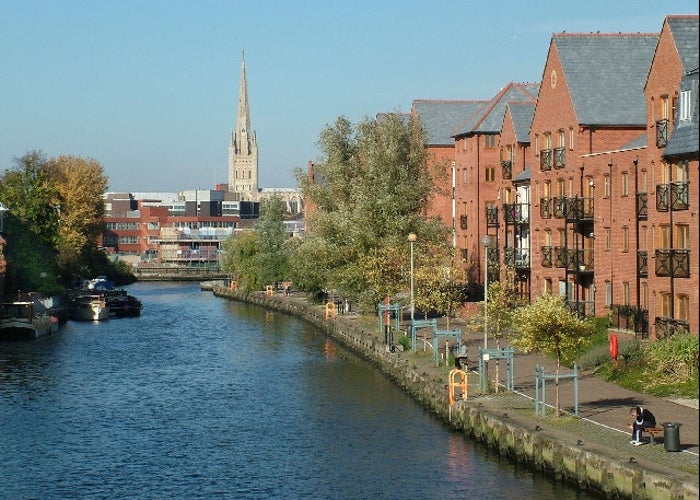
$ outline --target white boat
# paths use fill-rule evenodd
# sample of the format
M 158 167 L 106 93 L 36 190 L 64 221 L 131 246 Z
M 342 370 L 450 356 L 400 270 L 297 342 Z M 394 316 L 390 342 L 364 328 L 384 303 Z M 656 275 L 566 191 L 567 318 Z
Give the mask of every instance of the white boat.
M 58 330 L 59 322 L 57 318 L 42 312 L 38 312 L 33 302 L 25 301 L 15 301 L 17 302 L 3 303 L 0 312 L 0 338 L 17 340 L 26 339 L 33 339 L 54 333 Z
M 104 296 L 100 294 L 83 294 L 77 296 L 72 299 L 69 309 L 69 314 L 71 320 L 78 321 L 100 321 L 109 319 L 109 311 Z

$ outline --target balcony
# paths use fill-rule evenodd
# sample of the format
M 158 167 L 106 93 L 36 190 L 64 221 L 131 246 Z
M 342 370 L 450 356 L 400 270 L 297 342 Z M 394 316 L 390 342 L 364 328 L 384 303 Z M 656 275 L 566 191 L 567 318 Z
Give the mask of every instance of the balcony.
M 502 174 L 502 178 L 505 179 L 512 179 L 512 160 L 502 160 L 501 162 Z
M 656 185 L 656 207 L 657 211 L 664 212 L 671 210 L 677 211 L 689 209 L 689 189 L 688 182 L 675 182 L 673 183 Z
M 664 249 L 655 251 L 655 273 L 657 277 L 690 278 L 690 251 L 687 249 Z
M 567 270 L 579 273 L 592 273 L 594 270 L 594 251 L 591 247 L 587 249 L 569 249 L 567 260 Z
M 656 120 L 656 146 L 660 148 L 666 147 L 668 143 L 668 127 L 669 119 Z
M 667 317 L 655 317 L 656 329 L 656 335 L 658 339 L 668 338 L 678 334 L 689 333 L 689 325 L 688 321 L 680 320 Z
M 486 217 L 487 227 L 499 227 L 498 216 L 498 207 L 486 207 Z
M 638 277 L 643 278 L 648 277 L 648 252 L 645 250 L 638 250 L 637 255 L 637 273 Z
M 525 203 L 520 203 L 518 204 L 503 204 L 503 208 L 504 222 L 507 224 L 529 224 L 529 205 Z
M 561 268 L 566 268 L 568 263 L 568 248 L 559 246 L 554 248 L 554 253 L 553 251 L 554 257 L 554 267 Z
M 504 250 L 504 263 L 506 266 L 518 269 L 530 269 L 529 249 L 518 248 L 514 248 L 506 247 Z
M 567 300 L 566 304 L 569 309 L 574 312 L 578 314 L 580 317 L 593 316 L 595 315 L 595 306 L 594 301 L 575 301 Z
M 553 212 L 555 218 L 565 218 L 568 210 L 567 201 L 567 197 L 554 197 L 553 200 L 554 209 Z
M 540 217 L 543 219 L 551 219 L 553 212 L 553 207 L 552 209 L 553 203 L 552 198 L 540 198 Z
M 553 261 L 553 247 L 549 246 L 545 246 L 541 248 L 542 257 L 541 266 L 547 268 L 551 268 Z
M 567 222 L 575 222 L 592 221 L 594 217 L 594 199 L 591 197 L 577 197 L 566 199 L 564 206 Z
M 550 149 L 540 150 L 540 171 L 551 171 L 552 167 L 552 150 Z
M 468 218 L 467 215 L 461 215 L 459 219 L 460 223 L 460 229 L 465 230 L 469 227 L 468 226 L 467 222 Z
M 636 198 L 636 208 L 637 218 L 640 220 L 646 220 L 648 215 L 648 197 L 647 193 L 637 193 Z
M 611 308 L 611 327 L 617 329 L 628 330 L 632 331 L 643 338 L 647 338 L 649 333 L 649 323 L 648 310 L 634 307 L 627 305 L 615 305 L 613 304 Z
M 553 165 L 555 169 L 563 169 L 565 166 L 566 151 L 564 147 L 558 147 L 553 150 L 554 156 L 554 165 Z

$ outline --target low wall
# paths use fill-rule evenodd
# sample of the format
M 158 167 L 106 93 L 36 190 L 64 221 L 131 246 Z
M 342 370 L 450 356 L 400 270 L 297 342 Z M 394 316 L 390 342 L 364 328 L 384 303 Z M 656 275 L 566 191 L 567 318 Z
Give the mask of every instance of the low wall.
M 349 321 L 325 320 L 323 307 L 296 300 L 291 300 L 278 296 L 266 297 L 264 293 L 242 294 L 220 286 L 213 286 L 214 295 L 254 304 L 291 314 L 309 321 L 377 367 L 420 404 L 452 427 L 482 442 L 502 455 L 530 465 L 543 472 L 560 480 L 577 484 L 580 488 L 598 492 L 614 498 L 665 499 L 683 499 L 698 498 L 697 485 L 672 479 L 665 475 L 631 466 L 618 460 L 578 448 L 521 427 L 498 412 L 482 406 L 476 406 L 467 401 L 457 401 L 450 410 L 447 398 L 446 383 L 433 379 L 408 359 L 388 352 L 382 340 Z

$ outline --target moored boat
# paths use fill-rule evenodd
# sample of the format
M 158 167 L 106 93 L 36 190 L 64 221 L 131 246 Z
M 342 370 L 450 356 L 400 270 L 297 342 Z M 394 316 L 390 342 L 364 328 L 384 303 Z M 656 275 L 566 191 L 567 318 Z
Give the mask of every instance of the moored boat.
M 118 289 L 116 290 L 111 290 L 106 293 L 106 303 L 109 310 L 109 316 L 114 318 L 123 317 L 135 317 L 140 316 L 142 308 L 142 304 L 139 299 L 127 293 L 126 290 Z
M 0 338 L 5 339 L 19 340 L 26 339 L 33 339 L 54 333 L 58 330 L 59 322 L 57 318 L 37 309 L 34 303 L 29 301 L 18 301 L 2 304 L 0 311 Z
M 71 302 L 69 310 L 70 319 L 77 321 L 96 321 L 107 320 L 109 317 L 109 309 L 107 306 L 105 298 L 103 294 L 95 294 L 85 293 L 76 295 Z

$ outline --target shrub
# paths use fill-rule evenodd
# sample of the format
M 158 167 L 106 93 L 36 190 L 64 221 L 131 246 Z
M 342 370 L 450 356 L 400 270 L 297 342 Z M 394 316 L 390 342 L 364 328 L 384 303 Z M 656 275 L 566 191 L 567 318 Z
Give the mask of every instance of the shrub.
M 644 351 L 646 365 L 662 380 L 670 382 L 679 382 L 692 377 L 698 378 L 698 338 L 689 334 L 680 334 L 667 339 L 657 341 L 649 344 Z

